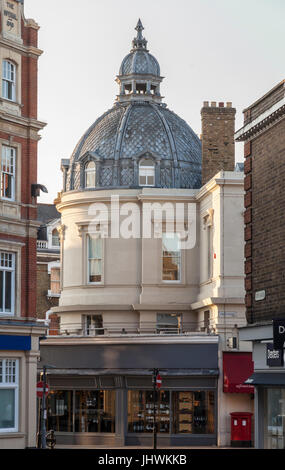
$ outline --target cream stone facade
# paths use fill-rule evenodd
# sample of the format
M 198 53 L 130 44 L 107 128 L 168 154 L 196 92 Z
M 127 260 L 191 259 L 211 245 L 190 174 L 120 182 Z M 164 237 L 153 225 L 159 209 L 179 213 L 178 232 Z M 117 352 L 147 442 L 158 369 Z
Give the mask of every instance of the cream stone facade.
M 153 386 L 151 380 L 153 371 L 158 370 L 162 377 L 162 389 L 158 394 L 158 432 L 161 445 L 230 445 L 230 412 L 253 410 L 253 402 L 249 393 L 224 393 L 224 353 L 240 351 L 237 329 L 245 324 L 243 260 L 244 256 L 243 223 L 243 172 L 219 170 L 223 163 L 221 150 L 216 174 L 202 186 L 201 181 L 202 148 L 200 140 L 188 125 L 161 102 L 160 85 L 162 80 L 158 63 L 147 51 L 140 20 L 131 52 L 123 60 L 117 80 L 120 89 L 115 105 L 93 124 L 80 140 L 69 160 L 62 160 L 63 190 L 55 201 L 57 209 L 61 214 L 61 295 L 58 307 L 51 309 L 60 317 L 60 334 L 41 342 L 41 362 L 52 364 L 55 368 L 49 371 L 49 383 L 52 391 L 49 400 L 48 422 L 56 431 L 58 442 L 73 444 L 86 443 L 116 445 L 150 445 L 153 426 Z M 228 116 L 236 113 L 229 102 L 221 111 L 213 106 L 203 112 L 215 116 L 219 110 L 219 121 L 223 142 L 234 138 L 225 132 Z M 64 403 L 66 412 L 61 416 L 57 413 L 59 403 Z M 226 158 L 234 165 L 234 152 Z

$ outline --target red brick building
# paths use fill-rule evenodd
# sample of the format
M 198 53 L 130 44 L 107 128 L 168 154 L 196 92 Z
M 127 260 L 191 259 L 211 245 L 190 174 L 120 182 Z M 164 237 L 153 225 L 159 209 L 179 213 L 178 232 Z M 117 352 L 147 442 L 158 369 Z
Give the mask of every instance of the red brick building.
M 0 367 L 3 372 L 0 376 L 0 448 L 35 447 L 36 427 L 36 395 L 35 388 L 39 338 L 45 331 L 36 321 L 36 251 L 38 223 L 37 218 L 37 196 L 40 190 L 37 184 L 37 146 L 40 138 L 39 131 L 46 125 L 37 119 L 37 75 L 38 59 L 42 52 L 38 47 L 38 26 L 35 21 L 25 19 L 23 0 L 0 0 L 0 62 L 1 85 L 0 108 L 0 156 L 1 160 L 0 191 Z
M 255 442 L 257 448 L 285 448 L 285 387 L 284 344 L 279 350 L 273 341 L 273 322 L 278 319 L 285 325 L 285 221 L 284 217 L 285 201 L 284 183 L 285 179 L 285 80 L 284 79 L 244 111 L 244 126 L 236 134 L 236 140 L 245 142 L 244 147 L 245 162 L 244 166 L 245 176 L 245 211 L 244 215 L 245 231 L 245 269 L 246 311 L 248 326 L 240 330 L 240 339 L 253 342 L 254 373 L 247 382 L 255 386 Z

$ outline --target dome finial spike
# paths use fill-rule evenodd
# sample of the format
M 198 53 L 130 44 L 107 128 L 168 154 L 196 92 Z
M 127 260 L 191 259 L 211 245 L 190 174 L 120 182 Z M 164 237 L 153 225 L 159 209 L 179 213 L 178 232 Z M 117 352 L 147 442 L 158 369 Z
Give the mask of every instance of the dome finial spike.
M 140 19 L 139 17 L 135 30 L 138 32 L 138 35 L 137 35 L 139 39 L 142 39 L 142 32 L 144 29 L 144 28 Z
M 144 38 L 143 37 L 142 32 L 144 29 L 144 28 L 140 19 L 139 17 L 135 30 L 137 31 L 137 36 L 133 41 L 133 48 L 135 49 L 142 48 L 146 49 L 147 43 L 146 39 Z

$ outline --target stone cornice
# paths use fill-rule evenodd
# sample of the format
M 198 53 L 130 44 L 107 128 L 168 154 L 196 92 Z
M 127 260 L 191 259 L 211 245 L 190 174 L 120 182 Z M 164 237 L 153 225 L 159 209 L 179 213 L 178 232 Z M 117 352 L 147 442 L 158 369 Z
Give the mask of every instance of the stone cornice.
M 43 51 L 33 46 L 26 46 L 20 43 L 14 42 L 8 39 L 1 37 L 0 40 L 0 47 L 4 47 L 15 50 L 20 53 L 37 56 L 38 57 L 43 54 Z
M 278 122 L 285 117 L 285 97 L 272 106 L 267 110 L 255 119 L 244 126 L 239 130 L 235 134 L 235 140 L 239 142 L 249 140 L 267 130 Z
M 47 124 L 47 123 L 30 118 L 7 113 L 7 112 L 0 111 L 0 119 L 3 121 L 7 121 L 10 123 L 21 125 L 27 127 L 34 129 L 38 131 L 43 129 Z

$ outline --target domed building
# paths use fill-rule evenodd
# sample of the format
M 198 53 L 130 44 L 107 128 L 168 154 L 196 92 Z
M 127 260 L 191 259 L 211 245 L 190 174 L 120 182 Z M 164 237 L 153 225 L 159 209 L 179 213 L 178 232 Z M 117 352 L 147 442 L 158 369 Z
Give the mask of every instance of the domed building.
M 160 68 L 158 62 L 147 50 L 147 42 L 142 36 L 143 26 L 139 20 L 136 28 L 137 36 L 133 42 L 131 52 L 123 59 L 117 79 L 120 89 L 115 105 L 95 121 L 79 141 L 71 157 L 69 164 L 65 164 L 66 172 L 65 191 L 97 188 L 138 188 L 146 185 L 157 188 L 199 188 L 201 184 L 201 144 L 200 140 L 187 123 L 169 109 L 162 101 L 160 90 L 160 84 L 164 78 L 160 76 Z M 87 178 L 86 173 L 93 175 Z
M 63 189 L 56 201 L 57 209 L 61 214 L 61 294 L 59 306 L 52 309 L 60 318 L 60 334 L 41 341 L 41 357 L 43 362 L 55 366 L 49 373 L 48 427 L 55 429 L 59 444 L 151 445 L 153 430 L 157 430 L 160 445 L 224 445 L 230 438 L 229 417 L 224 416 L 220 402 L 227 402 L 227 410 L 235 409 L 235 399 L 223 392 L 223 375 L 221 358 L 238 326 L 245 324 L 243 294 L 243 174 L 234 170 L 234 110 L 230 103 L 204 103 L 202 110 L 202 142 L 185 121 L 164 105 L 160 89 L 162 78 L 158 61 L 148 51 L 141 20 L 130 52 L 123 60 L 117 78 L 119 92 L 114 106 L 95 121 L 80 139 L 70 159 L 62 159 Z M 162 389 L 154 393 L 152 380 L 158 370 L 162 378 Z M 243 399 L 243 406 L 250 407 L 250 400 Z M 157 412 L 154 427 L 154 408 Z

